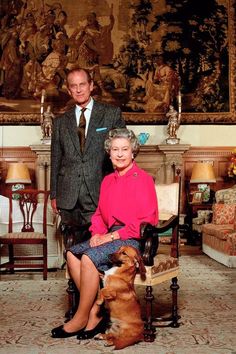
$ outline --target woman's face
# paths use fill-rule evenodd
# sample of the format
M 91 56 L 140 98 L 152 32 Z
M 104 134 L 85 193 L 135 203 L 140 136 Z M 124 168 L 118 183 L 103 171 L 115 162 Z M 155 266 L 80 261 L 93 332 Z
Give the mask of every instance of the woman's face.
M 132 160 L 133 156 L 131 144 L 130 140 L 125 138 L 114 138 L 111 143 L 110 156 L 113 166 L 119 173 L 121 175 L 125 174 L 132 166 Z

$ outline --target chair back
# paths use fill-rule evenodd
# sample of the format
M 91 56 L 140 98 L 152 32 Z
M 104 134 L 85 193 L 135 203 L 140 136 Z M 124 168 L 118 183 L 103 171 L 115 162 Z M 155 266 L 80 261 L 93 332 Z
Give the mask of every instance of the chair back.
M 236 186 L 233 186 L 233 187 L 225 189 L 223 189 L 216 191 L 215 195 L 216 203 L 232 204 L 236 203 Z
M 22 225 L 21 232 L 35 232 L 35 224 L 39 223 L 43 225 L 43 234 L 47 235 L 47 208 L 49 193 L 49 191 L 30 189 L 23 189 L 25 190 L 11 191 L 9 197 L 9 224 L 8 231 L 9 233 L 13 232 L 13 217 L 15 220 L 15 213 L 18 213 L 17 218 L 20 221 L 22 221 Z
M 173 182 L 175 183 L 167 184 L 156 184 L 155 187 L 157 195 L 158 200 L 159 218 L 161 220 L 168 220 L 171 216 L 175 215 L 176 217 L 179 213 L 179 209 L 180 203 L 179 201 L 180 191 L 179 185 L 180 186 L 178 182 Z
M 159 239 L 159 243 L 171 244 L 171 255 L 174 257 L 178 257 L 179 253 L 179 221 L 180 207 L 181 185 L 181 180 L 180 171 L 178 168 L 177 174 L 173 183 L 167 184 L 156 184 L 156 189 L 158 201 L 159 215 L 159 222 L 157 226 L 158 233 Z

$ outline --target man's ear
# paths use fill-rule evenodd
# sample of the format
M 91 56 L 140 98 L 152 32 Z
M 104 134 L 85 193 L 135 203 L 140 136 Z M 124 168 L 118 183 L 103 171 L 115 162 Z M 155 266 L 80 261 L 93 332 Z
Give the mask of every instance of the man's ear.
M 67 86 L 67 91 L 70 96 L 72 97 L 72 94 L 69 88 Z
M 95 81 L 91 80 L 90 85 L 90 92 L 92 92 L 94 88 L 94 82 Z

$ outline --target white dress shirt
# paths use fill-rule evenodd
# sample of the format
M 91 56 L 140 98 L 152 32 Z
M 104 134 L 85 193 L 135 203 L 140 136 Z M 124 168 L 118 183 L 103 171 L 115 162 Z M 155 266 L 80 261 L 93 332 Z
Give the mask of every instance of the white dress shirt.
M 87 136 L 87 133 L 90 120 L 92 110 L 94 101 L 92 97 L 91 98 L 87 106 L 85 107 L 86 109 L 84 113 L 85 119 L 86 121 L 85 136 Z M 82 107 L 76 104 L 76 107 L 75 112 L 76 116 L 77 126 L 79 126 L 80 119 Z

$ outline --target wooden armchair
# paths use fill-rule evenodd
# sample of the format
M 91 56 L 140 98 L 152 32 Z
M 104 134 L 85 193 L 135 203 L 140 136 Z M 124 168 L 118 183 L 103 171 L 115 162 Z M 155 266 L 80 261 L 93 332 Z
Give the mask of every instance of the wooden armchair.
M 135 279 L 135 285 L 146 286 L 145 303 L 146 301 L 145 316 L 145 328 L 144 339 L 148 342 L 154 341 L 155 337 L 155 328 L 164 320 L 167 326 L 178 327 L 179 325 L 178 321 L 180 317 L 178 314 L 177 301 L 177 293 L 179 286 L 177 283 L 177 278 L 179 271 L 179 264 L 178 260 L 179 252 L 179 238 L 178 234 L 179 220 L 180 196 L 180 170 L 176 178 L 176 182 L 170 184 L 156 185 L 157 194 L 159 206 L 159 223 L 156 227 L 149 224 L 143 224 L 141 227 L 141 251 L 146 269 L 146 279 L 144 282 L 138 274 Z M 169 280 L 171 281 L 172 299 L 172 308 L 170 317 L 164 318 L 159 318 L 153 319 L 152 310 L 154 298 L 153 293 L 153 286 L 160 284 Z M 73 280 L 68 275 L 68 286 L 67 290 L 69 297 L 69 309 L 65 316 L 70 319 L 76 310 L 79 302 L 79 294 L 75 287 Z M 169 255 L 158 253 L 159 235 L 168 230 L 171 230 L 171 240 L 170 251 Z M 62 225 L 62 232 L 64 235 L 66 248 L 75 243 L 75 230 L 67 225 Z M 84 240 L 88 234 L 88 229 L 80 230 L 80 239 Z
M 159 326 L 165 326 L 178 327 L 179 325 L 178 321 L 180 317 L 178 314 L 177 299 L 177 294 L 179 287 L 178 283 L 179 265 L 178 257 L 179 255 L 179 231 L 178 233 L 179 223 L 180 193 L 180 177 L 177 175 L 177 181 L 168 185 L 157 185 L 156 187 L 159 206 L 159 224 L 155 227 L 148 224 L 146 225 L 142 225 L 141 231 L 142 253 L 143 260 L 146 268 L 146 279 L 142 280 L 138 273 L 135 279 L 135 285 L 144 286 L 146 287 L 145 301 L 146 302 L 145 311 L 145 328 L 144 337 L 145 341 L 152 342 L 155 338 L 155 328 Z M 167 281 L 171 281 L 170 288 L 172 292 L 172 300 L 171 315 L 166 318 L 154 318 L 152 313 L 154 300 L 153 287 Z M 162 253 L 158 250 L 159 240 L 159 236 L 168 230 L 171 230 L 171 239 L 170 250 L 168 254 Z
M 8 251 L 9 259 L 7 262 L 0 264 L 0 268 L 10 269 L 13 274 L 15 269 L 43 269 L 43 279 L 47 280 L 47 205 L 49 192 L 41 190 L 26 189 L 14 192 L 10 192 L 9 199 L 9 214 L 8 233 L 0 236 L 0 245 L 8 245 Z M 42 254 L 38 255 L 22 254 L 26 249 L 22 248 L 21 251 L 21 255 L 15 255 L 14 251 L 15 245 L 30 245 L 42 245 Z M 40 226 L 42 226 L 42 230 L 38 230 Z M 17 219 L 17 223 L 13 222 Z

